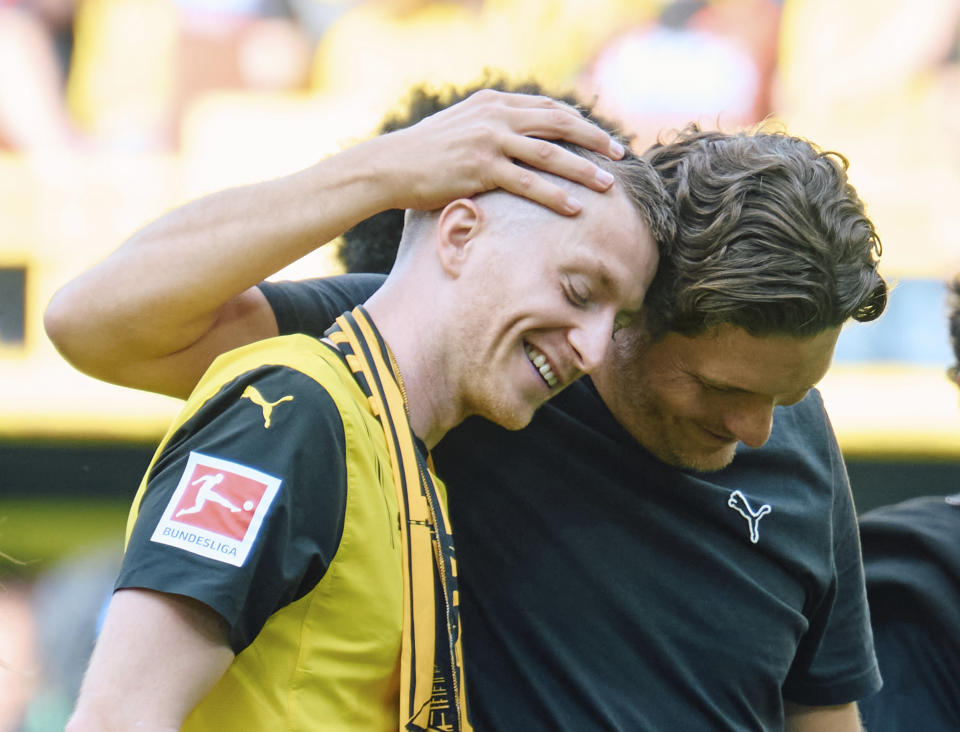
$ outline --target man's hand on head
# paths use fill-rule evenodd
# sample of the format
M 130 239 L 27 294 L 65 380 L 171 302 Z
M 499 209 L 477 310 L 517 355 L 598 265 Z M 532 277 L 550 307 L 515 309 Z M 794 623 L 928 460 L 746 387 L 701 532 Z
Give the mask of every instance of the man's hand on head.
M 427 210 L 438 208 L 453 200 L 500 188 L 540 203 L 562 214 L 572 215 L 581 211 L 581 203 L 560 187 L 535 171 L 542 171 L 566 178 L 598 191 L 605 191 L 612 185 L 613 177 L 589 161 L 551 142 L 560 139 L 620 160 L 625 152 L 623 146 L 573 107 L 549 97 L 501 92 L 487 89 L 477 92 L 461 102 L 430 116 L 413 126 L 384 136 L 383 140 L 400 143 L 391 155 L 406 171 L 403 207 Z

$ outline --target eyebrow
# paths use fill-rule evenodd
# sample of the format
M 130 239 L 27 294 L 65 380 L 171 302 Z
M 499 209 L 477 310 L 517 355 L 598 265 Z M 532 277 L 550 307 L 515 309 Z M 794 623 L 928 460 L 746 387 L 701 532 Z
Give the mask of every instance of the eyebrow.
M 750 394 L 758 394 L 760 393 L 724 382 L 714 380 L 699 374 L 694 374 L 700 381 L 711 388 L 726 391 L 731 393 Z M 783 395 L 772 395 L 775 396 L 783 396 L 792 397 L 798 394 L 805 394 L 817 386 L 814 384 L 809 386 L 803 387 L 789 394 Z
M 610 293 L 612 299 L 619 300 L 624 297 L 624 292 L 603 259 L 592 251 L 588 246 L 586 252 L 578 254 L 569 267 L 569 271 L 579 270 L 583 273 L 589 275 L 603 289 Z M 623 311 L 633 314 L 639 313 L 642 309 L 643 303 L 643 297 L 635 307 L 623 308 Z
M 755 393 L 749 390 L 739 387 L 726 382 L 720 381 L 696 373 L 693 375 L 703 383 L 712 388 L 733 392 L 736 392 L 748 394 Z
M 618 286 L 604 262 L 599 257 L 596 261 L 598 277 L 598 280 L 601 286 L 618 296 L 621 294 Z
M 623 298 L 624 293 L 602 258 L 598 257 L 594 257 L 591 261 L 591 266 L 595 268 L 595 275 L 601 287 L 610 292 L 614 299 L 619 300 Z M 624 309 L 625 312 L 638 313 L 642 309 L 643 299 L 634 307 Z

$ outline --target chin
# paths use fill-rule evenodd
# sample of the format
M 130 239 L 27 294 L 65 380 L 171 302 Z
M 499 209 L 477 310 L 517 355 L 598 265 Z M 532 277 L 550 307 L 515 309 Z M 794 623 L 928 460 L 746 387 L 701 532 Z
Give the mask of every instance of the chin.
M 532 410 L 524 413 L 515 412 L 507 415 L 499 415 L 497 418 L 487 417 L 500 426 L 511 431 L 517 431 L 523 429 L 529 425 L 533 416 Z
M 727 467 L 733 460 L 736 450 L 736 443 L 712 453 L 702 453 L 694 455 L 685 455 L 681 457 L 682 461 L 682 467 L 699 472 L 717 472 Z
M 521 430 L 530 424 L 537 407 L 531 406 L 528 402 L 512 405 L 501 403 L 488 405 L 488 408 L 476 410 L 476 414 L 505 429 L 512 431 Z
M 655 447 L 646 445 L 647 450 L 662 462 L 673 467 L 700 472 L 715 472 L 723 469 L 731 463 L 735 455 L 737 443 L 726 446 L 714 451 L 693 451 L 683 448 L 677 449 L 669 444 L 662 443 Z

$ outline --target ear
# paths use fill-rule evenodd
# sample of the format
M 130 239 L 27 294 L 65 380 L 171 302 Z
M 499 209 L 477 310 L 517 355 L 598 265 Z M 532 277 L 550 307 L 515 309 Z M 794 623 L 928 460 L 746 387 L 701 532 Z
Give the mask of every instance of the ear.
M 482 222 L 482 211 L 473 199 L 456 199 L 447 205 L 439 215 L 437 227 L 437 251 L 440 264 L 445 273 L 452 278 L 458 277 L 473 248 L 473 241 L 480 231 Z

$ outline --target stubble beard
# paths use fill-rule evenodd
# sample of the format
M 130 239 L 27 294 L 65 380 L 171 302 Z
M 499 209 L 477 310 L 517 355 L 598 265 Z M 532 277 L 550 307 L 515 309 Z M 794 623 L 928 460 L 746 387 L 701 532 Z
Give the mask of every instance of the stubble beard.
M 688 448 L 684 443 L 682 424 L 669 416 L 653 399 L 640 395 L 654 393 L 648 389 L 648 385 L 644 383 L 631 390 L 619 389 L 619 394 L 611 402 L 616 405 L 630 405 L 628 413 L 608 405 L 616 419 L 638 444 L 659 461 L 672 467 L 706 473 L 720 471 L 731 463 L 735 455 L 736 443 L 709 453 Z

